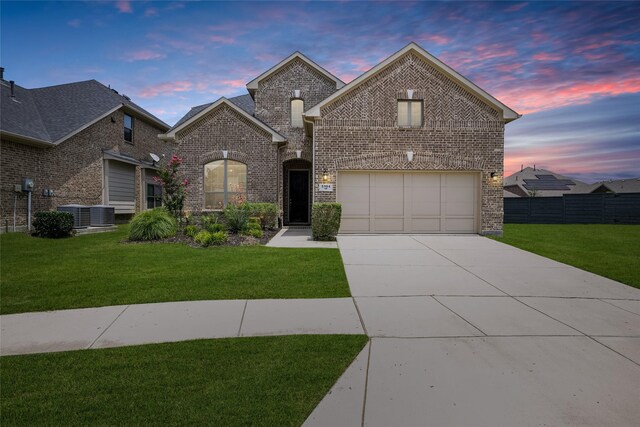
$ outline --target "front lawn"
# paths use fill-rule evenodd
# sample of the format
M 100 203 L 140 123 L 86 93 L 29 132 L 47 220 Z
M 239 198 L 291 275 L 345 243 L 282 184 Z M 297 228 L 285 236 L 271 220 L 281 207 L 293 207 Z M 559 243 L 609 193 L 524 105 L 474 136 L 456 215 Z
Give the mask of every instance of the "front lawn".
M 127 227 L 123 226 L 116 232 L 88 235 L 56 240 L 37 238 L 17 233 L 0 235 L 0 293 L 1 299 L 0 310 L 2 314 L 124 304 L 191 300 L 224 299 L 297 298 L 348 297 L 350 292 L 338 249 L 299 249 L 271 248 L 260 246 L 193 248 L 182 244 L 156 243 L 121 243 L 127 237 Z
M 207 340 L 96 350 L 90 350 L 22 356 L 7 356 L 0 358 L 2 391 L 1 409 L 3 426 L 16 425 L 234 425 L 299 426 L 304 421 L 367 342 L 367 337 L 362 335 L 311 335 Z
M 640 226 L 628 225 L 603 225 L 599 224 L 579 225 L 569 225 L 505 224 L 504 229 L 504 237 L 495 239 L 517 247 L 609 278 L 635 287 L 640 288 Z

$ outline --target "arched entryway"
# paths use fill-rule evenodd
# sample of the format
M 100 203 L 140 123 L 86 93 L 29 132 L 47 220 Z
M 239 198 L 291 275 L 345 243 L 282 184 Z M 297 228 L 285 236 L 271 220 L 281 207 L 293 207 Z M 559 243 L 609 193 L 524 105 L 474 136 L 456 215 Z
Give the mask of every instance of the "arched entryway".
M 311 162 L 301 159 L 293 159 L 283 162 L 283 213 L 284 225 L 309 225 L 311 221 Z

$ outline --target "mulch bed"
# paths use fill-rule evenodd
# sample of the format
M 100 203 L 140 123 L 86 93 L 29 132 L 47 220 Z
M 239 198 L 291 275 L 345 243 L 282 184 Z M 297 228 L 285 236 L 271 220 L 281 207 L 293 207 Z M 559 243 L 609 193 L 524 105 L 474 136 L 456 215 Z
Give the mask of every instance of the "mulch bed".
M 266 245 L 281 229 L 276 229 L 272 230 L 264 230 L 264 236 L 260 239 L 250 236 L 241 236 L 243 235 L 229 233 L 229 238 L 227 243 L 223 245 L 212 246 L 212 247 L 237 246 Z M 122 243 L 135 244 L 147 244 L 178 243 L 187 245 L 196 248 L 201 248 L 202 246 L 196 243 L 192 238 L 185 236 L 181 230 L 176 233 L 176 235 L 169 238 L 153 241 L 135 241 L 123 240 Z

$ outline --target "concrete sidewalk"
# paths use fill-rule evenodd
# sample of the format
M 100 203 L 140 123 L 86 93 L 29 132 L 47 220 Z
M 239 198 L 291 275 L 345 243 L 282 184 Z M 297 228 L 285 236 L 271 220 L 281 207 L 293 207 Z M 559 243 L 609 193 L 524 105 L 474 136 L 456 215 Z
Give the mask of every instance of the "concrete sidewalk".
M 332 299 L 244 300 L 197 301 L 131 305 L 8 315 L 0 316 L 0 355 L 10 355 L 96 348 L 102 348 L 197 339 L 274 335 L 311 334 L 364 334 L 362 325 L 352 298 Z
M 371 341 L 307 420 L 306 426 L 416 426 L 421 425 L 454 426 L 602 425 L 633 426 L 640 418 L 640 313 L 640 290 L 479 236 L 341 236 L 339 244 L 352 293 Z
M 325 241 L 314 241 L 311 236 L 311 228 L 283 228 L 265 245 L 269 247 L 288 248 L 337 248 L 337 242 Z

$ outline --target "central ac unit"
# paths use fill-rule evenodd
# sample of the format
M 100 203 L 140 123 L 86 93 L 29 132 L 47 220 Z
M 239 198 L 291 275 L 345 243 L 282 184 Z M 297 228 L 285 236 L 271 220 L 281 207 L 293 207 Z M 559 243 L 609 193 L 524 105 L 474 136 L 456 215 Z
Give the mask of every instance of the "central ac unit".
M 57 210 L 61 212 L 68 212 L 72 214 L 74 218 L 74 223 L 73 228 L 87 228 L 90 224 L 90 208 L 87 206 L 75 204 L 71 204 L 69 205 L 62 205 L 57 207 Z
M 90 225 L 93 227 L 102 227 L 111 226 L 115 224 L 115 207 L 106 205 L 95 205 L 90 207 Z

